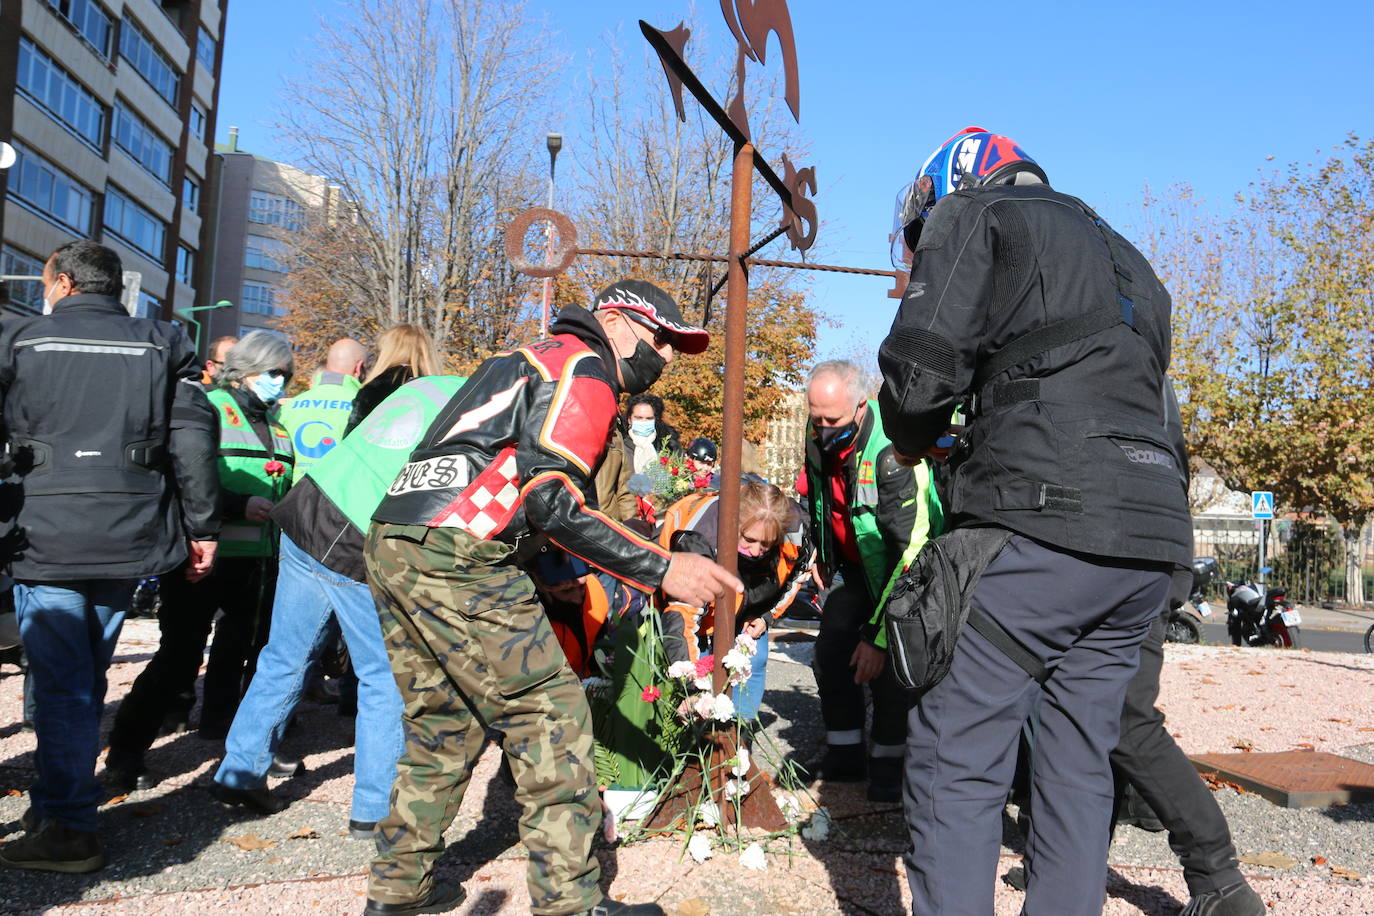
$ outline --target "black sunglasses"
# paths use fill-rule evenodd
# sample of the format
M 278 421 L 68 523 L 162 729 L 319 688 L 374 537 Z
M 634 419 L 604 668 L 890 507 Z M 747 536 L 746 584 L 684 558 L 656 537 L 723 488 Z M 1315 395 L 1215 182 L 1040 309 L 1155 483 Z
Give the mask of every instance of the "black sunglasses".
M 661 327 L 633 313 L 622 309 L 622 314 L 627 316 L 635 323 L 654 332 L 653 345 L 656 349 L 674 345 L 674 340 L 671 334 Z

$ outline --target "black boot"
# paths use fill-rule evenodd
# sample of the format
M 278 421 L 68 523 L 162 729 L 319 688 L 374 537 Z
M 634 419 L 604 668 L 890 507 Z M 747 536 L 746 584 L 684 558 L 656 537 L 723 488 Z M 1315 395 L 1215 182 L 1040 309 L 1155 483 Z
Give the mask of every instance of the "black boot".
M 1263 902 L 1244 880 L 1222 888 L 1194 896 L 1182 910 L 1179 916 L 1262 916 L 1269 911 Z
M 665 916 L 664 910 L 656 903 L 627 904 L 605 897 L 600 903 L 578 916 Z
M 77 874 L 96 871 L 104 867 L 103 847 L 95 831 L 76 830 L 56 820 L 48 819 L 39 824 L 38 829 L 0 847 L 0 867 L 27 869 Z
M 828 745 L 820 767 L 819 779 L 828 782 L 862 782 L 866 777 L 866 750 L 862 744 Z
M 136 790 L 144 790 L 156 786 L 159 780 L 155 775 L 148 772 L 142 754 L 125 753 L 112 749 L 106 757 L 105 768 L 102 781 L 107 790 L 120 794 L 128 794 Z
M 903 759 L 898 757 L 874 757 L 869 760 L 869 783 L 867 791 L 867 800 L 880 803 L 893 803 L 901 801 L 903 780 Z
M 363 912 L 363 916 L 419 916 L 419 914 L 435 914 L 447 912 L 457 907 L 467 896 L 461 885 L 444 882 L 436 882 L 428 896 L 422 900 L 404 904 L 378 903 L 369 898 Z
M 266 787 L 248 789 L 236 789 L 225 786 L 217 782 L 212 782 L 209 788 L 210 794 L 222 804 L 228 807 L 244 807 L 262 815 L 272 815 L 285 809 L 289 803 L 285 798 L 271 794 Z

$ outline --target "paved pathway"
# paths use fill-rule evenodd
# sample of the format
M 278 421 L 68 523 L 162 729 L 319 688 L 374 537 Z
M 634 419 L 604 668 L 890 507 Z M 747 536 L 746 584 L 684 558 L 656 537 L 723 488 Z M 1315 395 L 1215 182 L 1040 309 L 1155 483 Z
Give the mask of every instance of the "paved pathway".
M 276 786 L 294 801 L 283 813 L 258 820 L 217 807 L 204 789 L 222 748 L 186 734 L 163 739 L 149 755 L 149 764 L 166 776 L 159 786 L 110 803 L 101 813 L 110 866 L 89 877 L 0 871 L 0 913 L 147 914 L 169 913 L 340 914 L 361 912 L 370 847 L 345 835 L 351 777 L 351 722 L 335 716 L 332 707 L 306 706 L 287 749 L 305 756 L 309 773 Z M 817 787 L 816 799 L 834 813 L 838 830 L 825 843 L 774 844 L 766 872 L 745 871 L 732 855 L 722 854 L 700 866 L 683 857 L 680 843 L 668 837 L 598 852 L 610 895 L 624 899 L 657 898 L 669 912 L 688 916 L 746 914 L 895 914 L 905 912 L 909 900 L 899 858 L 904 841 L 898 808 L 870 806 L 853 786 Z M 1374 913 L 1374 885 L 1333 875 L 1332 864 L 1363 874 L 1374 872 L 1371 806 L 1288 813 L 1256 798 L 1227 792 L 1218 796 L 1235 828 L 1241 853 L 1280 852 L 1295 860 L 1288 870 L 1247 866 L 1274 913 Z M 509 789 L 494 778 L 496 759 L 490 752 L 480 762 L 460 815 L 450 831 L 441 872 L 463 881 L 470 894 L 461 914 L 527 913 L 524 885 L 525 856 L 514 829 L 518 811 Z M 1162 836 L 1129 829 L 1113 843 L 1107 914 L 1173 914 L 1186 898 L 1185 886 Z M 822 736 L 805 641 L 779 651 L 769 673 L 767 728 L 783 755 L 802 763 L 814 762 Z M 1180 685 L 1166 699 L 1166 710 L 1178 708 L 1213 678 L 1198 668 L 1253 665 L 1252 657 L 1282 668 L 1278 678 L 1338 678 L 1346 690 L 1367 689 L 1374 673 L 1363 665 L 1312 665 L 1312 656 L 1250 656 L 1228 649 L 1190 649 L 1170 659 L 1167 675 Z M 33 737 L 18 727 L 20 680 L 9 668 L 0 688 L 0 836 L 15 834 L 26 803 L 21 791 L 31 777 Z M 111 675 L 110 713 L 156 645 L 156 627 L 149 621 L 132 621 L 126 628 Z M 1331 747 L 1374 741 L 1352 722 L 1331 737 Z M 999 884 L 997 913 L 1018 913 L 1021 896 Z M 1016 864 L 1021 842 L 1009 825 L 1002 871 Z M 1270 729 L 1275 741 L 1298 740 Z M 1196 732 L 1218 733 L 1211 721 Z M 1329 714 L 1351 722 L 1343 708 Z

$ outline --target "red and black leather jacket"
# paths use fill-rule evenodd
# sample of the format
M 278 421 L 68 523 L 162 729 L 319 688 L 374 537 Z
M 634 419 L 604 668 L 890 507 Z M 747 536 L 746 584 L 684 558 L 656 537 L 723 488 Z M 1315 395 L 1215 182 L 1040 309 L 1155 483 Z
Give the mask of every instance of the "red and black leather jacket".
M 669 552 L 618 523 L 586 501 L 617 413 L 618 388 L 613 369 L 614 355 L 597 322 L 584 308 L 563 307 L 548 339 L 486 360 L 438 415 L 372 517 L 379 522 L 458 528 L 475 537 L 515 544 L 525 553 L 524 538 L 543 534 L 565 550 L 637 588 L 651 590 L 659 586 L 668 568 Z

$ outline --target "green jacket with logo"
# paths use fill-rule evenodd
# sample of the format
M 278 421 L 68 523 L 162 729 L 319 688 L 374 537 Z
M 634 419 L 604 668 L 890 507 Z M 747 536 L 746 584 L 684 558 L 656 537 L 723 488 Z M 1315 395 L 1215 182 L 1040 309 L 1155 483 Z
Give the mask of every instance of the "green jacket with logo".
M 385 399 L 323 458 L 316 461 L 272 514 L 272 519 L 296 545 L 327 568 L 361 582 L 366 580 L 363 545 L 372 515 L 422 436 L 466 379 L 454 376 L 425 376 L 408 382 Z
M 875 612 L 861 630 L 861 637 L 877 646 L 886 647 L 882 624 L 886 593 L 894 576 L 907 566 L 927 540 L 942 531 L 943 513 L 928 461 L 911 468 L 899 464 L 882 426 L 876 401 L 870 400 L 859 428 L 856 445 L 841 467 L 865 585 Z M 822 456 L 808 426 L 805 469 L 808 489 L 809 516 L 820 562 L 832 573 L 844 563 L 831 528 L 832 483 L 823 473 Z
M 294 459 L 290 436 L 281 424 L 269 415 L 255 423 L 231 392 L 219 387 L 208 392 L 207 397 L 216 410 L 219 422 L 219 447 L 217 465 L 221 486 L 227 493 L 247 497 L 259 496 L 277 503 L 289 488 Z M 275 554 L 275 531 L 272 525 L 248 521 L 241 517 L 226 519 L 221 530 L 218 552 L 219 557 L 265 557 Z M 279 462 L 282 468 L 269 470 L 269 462 Z
M 278 418 L 291 435 L 296 458 L 293 482 L 298 482 L 303 475 L 343 439 L 355 396 L 362 384 L 353 376 L 321 369 L 312 378 L 311 387 L 300 394 L 280 402 Z

